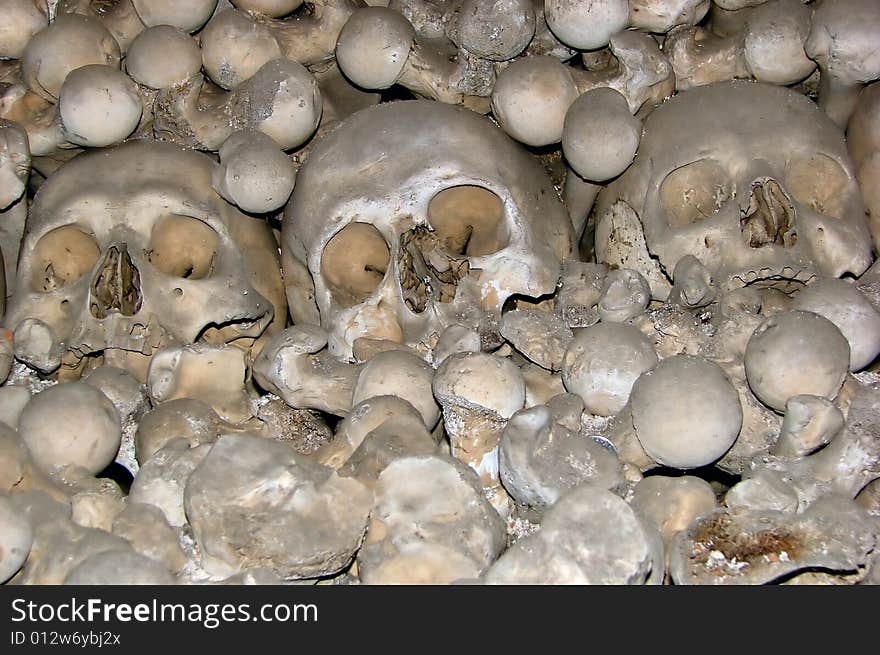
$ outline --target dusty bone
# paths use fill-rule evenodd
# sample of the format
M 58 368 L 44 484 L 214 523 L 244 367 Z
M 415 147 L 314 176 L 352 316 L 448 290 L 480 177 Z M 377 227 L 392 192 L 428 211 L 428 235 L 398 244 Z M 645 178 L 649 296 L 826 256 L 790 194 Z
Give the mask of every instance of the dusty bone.
M 280 209 L 287 202 L 295 183 L 296 171 L 293 163 L 273 139 L 259 131 L 244 130 L 232 134 L 219 149 L 220 165 L 212 175 L 212 185 L 222 197 L 246 212 L 263 214 Z
M 842 279 L 830 278 L 820 278 L 795 293 L 791 309 L 814 312 L 834 323 L 846 338 L 850 347 L 850 371 L 855 372 L 863 369 L 873 363 L 880 353 L 880 313 L 854 284 Z
M 790 397 L 803 394 L 822 396 L 831 400 L 837 395 L 849 370 L 850 350 L 848 340 L 831 321 L 813 312 L 797 310 L 778 314 L 767 319 L 754 332 L 747 345 L 744 361 L 746 375 L 751 389 L 760 400 L 771 408 L 781 412 Z M 797 357 L 795 364 L 791 357 Z
M 138 16 L 145 26 L 150 27 L 158 25 L 171 25 L 188 32 L 195 32 L 205 24 L 211 16 L 217 4 L 217 0 L 130 0 Z
M 579 328 L 588 327 L 599 321 L 599 315 L 594 308 L 600 300 L 605 279 L 609 271 L 606 265 L 571 260 L 564 264 L 560 281 L 561 285 L 556 298 L 556 310 L 570 328 Z
M 483 573 L 502 551 L 505 544 L 504 523 L 484 497 L 478 480 L 473 472 L 460 463 L 445 457 L 405 457 L 392 463 L 380 474 L 375 487 L 375 499 L 364 544 L 356 558 L 362 581 L 367 584 L 411 583 L 434 584 L 450 583 L 462 578 L 476 577 Z
M 176 582 L 174 577 L 163 564 L 151 558 L 130 550 L 109 550 L 93 554 L 83 560 L 72 569 L 64 579 L 64 585 L 172 585 Z
M 138 86 L 126 75 L 113 67 L 101 64 L 88 64 L 69 72 L 59 90 L 57 104 L 44 100 L 20 85 L 14 85 L 6 89 L 0 111 L 3 116 L 18 123 L 27 131 L 32 156 L 51 156 L 83 146 L 101 147 L 120 142 L 135 131 L 144 113 L 144 106 Z
M 186 557 L 178 541 L 178 536 L 168 523 L 160 509 L 145 503 L 127 502 L 124 509 L 113 519 L 112 533 L 127 540 L 135 551 L 141 555 L 161 563 L 172 573 L 178 573 L 186 564 Z
M 726 453 L 736 440 L 742 427 L 743 413 L 739 396 L 720 367 L 704 358 L 685 355 L 677 355 L 663 360 L 654 368 L 638 378 L 632 388 L 631 399 L 633 424 L 639 441 L 649 455 L 659 463 L 682 469 L 696 468 L 714 462 Z M 668 389 L 675 389 L 676 402 L 670 406 L 668 401 Z
M 602 416 L 611 416 L 618 413 L 628 402 L 635 382 L 644 373 L 655 367 L 659 360 L 652 344 L 636 327 L 623 323 L 603 322 L 579 331 L 566 350 L 562 370 L 566 390 L 579 395 L 590 413 Z
M 641 133 L 641 122 L 631 115 L 626 97 L 612 87 L 598 87 L 581 94 L 569 107 L 565 117 L 562 135 L 562 147 L 567 162 L 578 175 L 588 181 L 597 183 L 604 182 L 621 174 L 632 162 L 637 150 Z
M 546 0 L 544 4 L 544 17 L 551 31 L 565 44 L 579 50 L 593 50 L 606 46 L 613 35 L 625 29 L 629 21 L 629 3 L 625 0 L 603 0 L 596 2 L 589 0 L 566 1 L 562 0 Z
M 485 582 L 492 584 L 644 584 L 651 573 L 654 555 L 648 528 L 623 499 L 613 493 L 587 483 L 574 488 L 561 497 L 544 516 L 540 530 L 519 540 L 500 557 L 485 575 Z
M 712 3 L 711 0 L 630 0 L 629 27 L 657 34 L 665 34 L 674 27 L 681 25 L 696 25 L 705 17 Z
M 531 407 L 545 404 L 553 397 L 565 392 L 561 374 L 552 372 L 534 363 L 527 362 L 519 366 L 525 385 L 526 400 L 525 407 Z
M 303 0 L 230 0 L 231 4 L 239 9 L 274 18 L 282 17 L 291 13 L 303 4 Z
M 151 360 L 147 376 L 147 387 L 149 395 L 154 404 L 185 398 L 200 400 L 210 405 L 222 419 L 231 423 L 240 423 L 252 417 L 253 411 L 247 386 L 250 377 L 246 352 L 233 346 L 198 343 L 185 346 L 164 348 L 157 351 Z
M 443 409 L 444 426 L 451 442 L 453 456 L 465 463 L 478 473 L 490 502 L 502 513 L 507 499 L 499 478 L 498 461 L 498 448 L 502 433 L 509 418 L 525 405 L 525 384 L 519 369 L 510 360 L 486 353 L 458 353 L 449 357 L 438 367 L 432 382 L 434 394 Z
M 103 489 L 77 492 L 71 496 L 71 520 L 84 527 L 100 529 L 110 533 L 113 520 L 125 507 L 124 501 L 118 487 L 115 492 Z
M 188 478 L 185 493 L 186 515 L 201 549 L 204 568 L 215 575 L 227 575 L 244 568 L 265 564 L 283 579 L 316 577 L 337 572 L 351 561 L 364 536 L 373 495 L 364 485 L 350 478 L 340 478 L 335 472 L 300 455 L 285 445 L 259 437 L 227 434 L 220 437 L 207 456 Z
M 518 411 L 508 422 L 501 437 L 499 452 L 500 476 L 505 488 L 518 504 L 540 512 L 547 510 L 568 490 L 582 484 L 592 484 L 617 493 L 625 487 L 622 466 L 615 454 L 594 440 L 567 428 L 557 422 L 549 406 L 538 406 Z
M 390 431 L 404 431 L 428 434 L 422 418 L 417 409 L 408 402 L 396 396 L 390 395 L 377 395 L 362 401 L 355 405 L 347 416 L 340 422 L 333 440 L 321 448 L 316 454 L 317 461 L 335 470 L 341 469 L 352 455 L 370 435 L 381 428 Z
M 676 90 L 680 91 L 721 81 L 749 76 L 742 49 L 742 35 L 738 33 L 723 37 L 716 36 L 704 27 L 684 25 L 672 30 L 667 36 L 663 50 L 668 53 L 669 62 L 674 72 Z
M 452 42 L 469 53 L 486 60 L 500 62 L 513 59 L 522 53 L 530 43 L 536 31 L 536 15 L 532 0 L 504 0 L 488 3 L 477 0 L 465 0 L 446 16 L 446 34 Z
M 868 552 L 874 548 L 876 535 L 863 510 L 850 500 L 832 496 L 796 515 L 772 511 L 746 510 L 735 512 L 719 510 L 696 521 L 676 537 L 670 551 L 670 573 L 675 584 L 764 584 L 784 575 L 806 568 L 817 567 L 834 571 L 852 571 L 864 565 Z
M 187 481 L 192 472 L 207 455 L 211 448 L 211 443 L 191 447 L 184 438 L 176 438 L 169 441 L 142 464 L 131 486 L 127 502 L 149 504 L 161 510 L 169 524 L 174 527 L 184 526 L 187 522 L 184 506 L 184 492 Z
M 609 87 L 617 91 L 626 98 L 631 114 L 641 117 L 650 111 L 675 91 L 675 75 L 670 61 L 651 36 L 634 31 L 623 31 L 611 36 L 609 47 L 613 57 L 607 68 L 591 71 L 573 71 L 578 90 L 582 94 L 599 87 Z
M 54 12 L 55 16 L 74 13 L 97 19 L 114 36 L 122 53 L 126 53 L 130 45 L 139 34 L 145 30 L 145 26 L 138 14 L 131 0 L 115 0 L 109 3 L 104 3 L 99 0 L 61 0 L 55 5 Z
M 31 154 L 27 132 L 24 127 L 12 121 L 0 119 L 0 245 L 5 271 L 5 295 L 11 295 L 15 287 L 15 279 L 19 249 L 24 230 L 28 204 L 25 194 L 31 167 Z
M 124 62 L 126 72 L 139 84 L 152 89 L 166 88 L 183 82 L 200 70 L 202 63 L 202 54 L 198 43 L 184 31 L 168 25 L 160 25 L 144 30 L 135 38 L 128 49 Z
M 439 366 L 448 356 L 460 352 L 479 352 L 481 348 L 480 336 L 478 332 L 466 326 L 456 324 L 449 326 L 441 332 L 432 351 L 432 362 L 435 367 Z
M 210 405 L 204 401 L 187 398 L 183 398 L 162 403 L 148 412 L 140 419 L 135 437 L 136 458 L 142 467 L 158 451 L 173 439 L 183 439 L 192 448 L 215 441 L 223 428 L 227 427 Z
M 249 129 L 261 131 L 274 139 L 283 150 L 291 149 L 303 144 L 313 135 L 320 121 L 322 103 L 317 81 L 305 67 L 291 60 L 281 58 L 268 61 L 253 76 L 230 92 L 213 98 L 213 106 L 201 107 L 200 97 L 203 93 L 204 79 L 199 73 L 180 85 L 160 90 L 154 105 L 154 132 L 158 138 L 205 150 L 217 150 L 236 130 Z
M 67 383 L 53 386 L 35 395 L 24 409 L 19 420 L 19 429 L 23 440 L 37 465 L 47 473 L 64 466 L 80 466 L 92 474 L 97 474 L 114 460 L 120 445 L 121 431 L 118 413 L 110 400 L 99 391 L 83 383 Z
M 874 243 L 880 243 L 880 175 L 880 82 L 866 85 L 860 93 L 854 109 L 846 128 L 847 145 L 854 163 L 861 192 L 863 196 L 868 215 L 868 221 Z
M 568 67 L 555 58 L 548 55 L 536 55 L 515 59 L 499 74 L 492 90 L 491 105 L 493 114 L 507 134 L 521 142 L 531 146 L 544 146 L 561 141 L 566 113 L 579 94 L 574 78 Z
M 704 307 L 715 301 L 718 290 L 708 268 L 701 263 L 697 258 L 691 255 L 686 255 L 676 263 L 673 273 L 673 286 L 667 302 L 676 303 L 688 308 L 697 308 Z
M 495 75 L 491 62 L 485 62 L 465 51 L 456 49 L 449 41 L 447 45 L 418 38 L 412 25 L 399 12 L 383 7 L 368 7 L 357 10 L 341 30 L 336 48 L 337 61 L 342 71 L 356 84 L 366 89 L 381 90 L 398 84 L 410 90 L 419 96 L 450 104 L 475 104 L 475 108 L 487 105 Z
M 50 102 L 56 102 L 63 83 L 70 71 L 82 66 L 92 64 L 103 64 L 118 69 L 120 65 L 120 49 L 115 39 L 97 19 L 73 14 L 59 16 L 30 40 L 22 56 L 22 73 L 24 81 L 30 90 Z
M 609 271 L 602 284 L 601 295 L 597 304 L 597 308 L 599 319 L 604 322 L 625 322 L 642 314 L 647 308 L 651 299 L 651 289 L 645 277 L 635 270 L 624 268 L 620 268 Z
M 33 0 L 10 0 L 4 3 L 4 20 L 0 28 L 0 59 L 17 59 L 21 57 L 28 43 L 34 35 L 47 26 L 48 18 L 45 9 Z
M 32 394 L 25 385 L 10 384 L 0 387 L 0 422 L 4 423 L 14 430 L 18 430 L 18 424 L 21 412 L 30 400 Z
M 28 517 L 33 529 L 33 541 L 30 555 L 19 573 L 11 580 L 11 584 L 40 585 L 61 585 L 69 573 L 84 560 L 94 554 L 107 551 L 132 551 L 125 540 L 98 529 L 82 527 L 70 520 L 70 507 L 53 501 L 44 494 L 31 492 L 17 493 L 9 498 L 17 509 Z
M 120 420 L 123 425 L 130 421 L 140 421 L 141 417 L 150 406 L 145 388 L 129 373 L 121 369 L 109 366 L 103 366 L 92 370 L 83 378 L 84 382 L 97 389 L 110 399 L 120 416 Z
M 0 495 L 0 583 L 4 583 L 17 573 L 24 564 L 30 552 L 33 540 L 33 531 L 30 522 L 26 516 L 12 504 L 5 495 Z
M 790 485 L 786 483 L 783 477 L 777 473 L 765 468 L 759 468 L 748 473 L 747 477 L 730 488 L 724 495 L 724 505 L 730 510 L 734 512 L 745 510 L 765 510 L 791 513 L 795 513 L 799 508 L 799 499 L 797 491 Z
M 269 61 L 282 57 L 280 46 L 266 24 L 254 20 L 250 15 L 238 10 L 229 9 L 217 13 L 199 34 L 201 45 L 200 59 L 206 73 L 214 83 L 227 90 L 233 89 L 254 75 L 261 66 Z
M 876 47 L 876 39 L 880 24 L 880 6 L 870 0 L 825 0 L 814 5 L 810 34 L 804 46 L 806 54 L 818 63 L 820 70 L 819 104 L 837 125 L 844 129 L 856 104 L 859 93 L 864 85 L 880 77 L 880 54 Z
M 299 324 L 285 330 L 264 346 L 253 365 L 254 379 L 264 388 L 279 396 L 292 407 L 306 409 L 316 409 L 344 417 L 352 407 L 352 400 L 361 366 L 348 363 L 332 355 L 327 349 L 327 334 L 323 329 L 313 325 Z
M 433 430 L 440 418 L 440 408 L 434 398 L 432 388 L 433 368 L 417 355 L 400 351 L 389 351 L 375 355 L 361 370 L 352 397 L 352 405 L 357 404 L 372 397 L 383 395 L 394 395 L 409 403 L 418 410 L 427 430 Z
M 559 315 L 540 310 L 518 309 L 505 313 L 502 317 L 500 330 L 503 337 L 529 360 L 550 371 L 561 371 L 566 349 L 573 338 L 572 331 Z
M 700 478 L 686 475 L 675 477 L 656 475 L 644 478 L 635 485 L 629 504 L 658 528 L 667 550 L 675 535 L 686 528 L 700 516 L 709 513 L 717 507 L 716 497 L 711 485 Z

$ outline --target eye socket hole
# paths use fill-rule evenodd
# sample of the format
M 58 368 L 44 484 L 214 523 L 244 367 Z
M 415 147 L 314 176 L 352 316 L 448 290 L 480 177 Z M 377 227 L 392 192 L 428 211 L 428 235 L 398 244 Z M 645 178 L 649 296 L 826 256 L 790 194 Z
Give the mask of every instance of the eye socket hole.
M 204 222 L 191 217 L 174 215 L 162 219 L 153 228 L 147 257 L 153 266 L 163 273 L 171 276 L 188 279 L 202 279 L 211 274 L 217 254 L 220 240 L 217 232 Z
M 673 228 L 682 228 L 710 217 L 728 201 L 735 196 L 735 191 L 724 168 L 717 161 L 710 159 L 703 159 L 673 170 L 663 181 L 660 188 L 660 199 L 666 214 L 669 225 Z
M 822 214 L 838 217 L 843 215 L 843 201 L 846 196 L 846 186 L 850 183 L 849 178 L 838 162 L 825 155 L 817 153 L 811 156 L 796 159 L 788 163 L 785 180 L 785 188 L 794 200 Z
M 41 237 L 34 248 L 33 255 L 34 264 L 32 286 L 35 291 L 49 292 L 74 282 L 93 269 L 100 255 L 100 248 L 94 236 L 84 231 L 76 225 L 67 225 L 52 230 Z
M 320 269 L 323 278 L 327 284 L 336 302 L 344 307 L 350 307 L 364 302 L 378 287 L 382 281 L 388 268 L 390 257 L 389 247 L 382 235 L 374 226 L 365 223 L 353 222 L 345 226 L 330 239 L 322 254 Z
M 504 207 L 500 198 L 494 193 L 484 188 L 470 185 L 449 188 L 441 191 L 433 197 L 428 206 L 428 220 L 438 238 L 445 248 L 452 253 L 470 256 L 479 256 L 494 253 L 506 246 L 508 239 L 504 217 Z

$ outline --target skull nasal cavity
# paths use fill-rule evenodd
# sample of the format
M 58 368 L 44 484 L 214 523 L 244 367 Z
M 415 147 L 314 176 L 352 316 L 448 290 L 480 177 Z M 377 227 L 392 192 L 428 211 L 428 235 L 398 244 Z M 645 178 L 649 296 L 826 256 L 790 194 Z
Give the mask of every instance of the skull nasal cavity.
M 748 207 L 743 214 L 740 221 L 742 231 L 750 247 L 757 248 L 768 245 L 777 245 L 785 247 L 794 246 L 797 238 L 795 227 L 795 212 L 791 201 L 778 183 L 769 178 L 753 182 Z
M 142 303 L 142 297 L 140 285 L 140 274 L 129 255 L 125 244 L 109 248 L 92 284 L 91 293 L 90 311 L 95 318 L 102 319 L 114 311 L 126 316 L 132 316 L 138 312 Z

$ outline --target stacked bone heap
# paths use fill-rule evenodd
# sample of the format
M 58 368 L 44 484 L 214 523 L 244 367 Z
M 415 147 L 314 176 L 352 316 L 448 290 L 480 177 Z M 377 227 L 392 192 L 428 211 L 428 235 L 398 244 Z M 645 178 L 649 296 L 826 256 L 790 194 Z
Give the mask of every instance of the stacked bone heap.
M 880 3 L 873 0 L 372 0 L 0 0 L 0 584 L 870 584 L 880 580 L 880 187 Z

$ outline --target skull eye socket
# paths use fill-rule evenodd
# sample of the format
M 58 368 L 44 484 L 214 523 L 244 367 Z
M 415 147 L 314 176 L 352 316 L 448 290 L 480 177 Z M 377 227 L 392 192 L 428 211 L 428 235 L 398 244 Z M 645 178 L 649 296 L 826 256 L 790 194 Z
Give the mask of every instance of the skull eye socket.
M 496 252 L 505 246 L 508 241 L 504 219 L 504 208 L 501 199 L 494 193 L 482 187 L 468 185 L 448 188 L 436 194 L 428 205 L 428 220 L 444 248 L 451 253 L 469 256 L 480 256 Z
M 184 216 L 170 216 L 158 222 L 153 228 L 147 258 L 156 269 L 170 276 L 189 279 L 201 279 L 207 277 L 212 271 L 219 245 L 219 235 L 207 224 L 195 218 Z
M 371 224 L 354 222 L 345 226 L 330 239 L 322 254 L 320 268 L 322 277 L 326 282 L 336 302 L 343 307 L 351 307 L 363 302 L 378 288 L 384 277 L 390 261 L 390 253 L 387 243 L 379 231 Z
M 74 282 L 93 269 L 100 255 L 100 248 L 94 236 L 73 225 L 67 225 L 52 230 L 41 237 L 34 248 L 33 255 L 34 266 L 32 284 L 33 290 L 41 292 L 49 292 Z
M 846 188 L 850 182 L 849 178 L 838 162 L 823 154 L 814 155 L 793 160 L 788 164 L 785 180 L 785 188 L 794 200 L 822 214 L 839 217 L 843 215 L 843 201 L 847 195 Z
M 703 159 L 673 170 L 663 181 L 660 188 L 660 199 L 666 214 L 669 226 L 673 228 L 682 228 L 710 217 L 728 201 L 735 196 L 735 191 L 726 172 L 716 160 Z

